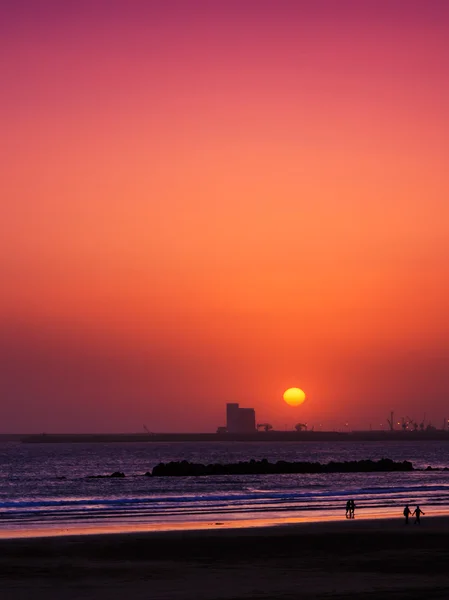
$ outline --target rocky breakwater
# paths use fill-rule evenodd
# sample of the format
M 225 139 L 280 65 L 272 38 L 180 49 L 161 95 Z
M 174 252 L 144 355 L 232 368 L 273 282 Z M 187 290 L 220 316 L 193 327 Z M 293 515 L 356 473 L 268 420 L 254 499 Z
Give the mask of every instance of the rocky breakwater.
M 278 474 L 305 474 L 367 472 L 380 472 L 411 471 L 415 469 L 410 461 L 396 462 L 387 458 L 383 458 L 377 461 L 367 460 L 336 462 L 331 462 L 324 464 L 317 462 L 296 462 L 278 461 L 272 464 L 266 459 L 226 464 L 211 464 L 191 463 L 187 461 L 160 463 L 152 469 L 151 476 L 198 476 L 231 475 Z

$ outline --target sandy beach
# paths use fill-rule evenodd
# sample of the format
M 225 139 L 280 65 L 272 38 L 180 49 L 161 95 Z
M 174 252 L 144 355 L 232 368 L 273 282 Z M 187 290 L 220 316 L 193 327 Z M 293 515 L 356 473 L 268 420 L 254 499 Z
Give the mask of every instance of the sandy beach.
M 349 520 L 259 528 L 150 533 L 130 533 L 0 540 L 0 596 L 2 600 L 111 599 L 235 600 L 240 599 L 378 599 L 420 599 L 449 598 L 449 517 L 425 517 L 420 526 L 404 526 L 402 519 Z

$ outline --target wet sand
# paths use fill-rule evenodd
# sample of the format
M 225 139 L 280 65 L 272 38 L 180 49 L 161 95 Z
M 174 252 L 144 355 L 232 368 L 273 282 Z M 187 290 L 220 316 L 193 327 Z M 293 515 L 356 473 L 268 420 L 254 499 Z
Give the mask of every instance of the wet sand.
M 449 599 L 449 517 L 423 517 L 421 527 L 410 524 L 407 528 L 401 519 L 349 520 L 260 528 L 148 533 L 120 533 L 96 535 L 0 540 L 0 599 L 5 600 L 73 600 L 77 599 L 144 600 L 171 599 L 175 600 L 312 599 L 395 599 Z

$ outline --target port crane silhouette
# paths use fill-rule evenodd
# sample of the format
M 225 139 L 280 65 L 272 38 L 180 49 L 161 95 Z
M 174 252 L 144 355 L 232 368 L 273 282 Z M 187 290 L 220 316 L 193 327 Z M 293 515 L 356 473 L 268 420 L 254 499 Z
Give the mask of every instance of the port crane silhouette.
M 269 423 L 259 423 L 261 424 L 257 424 L 257 429 L 258 431 L 261 429 L 266 432 L 267 432 L 273 429 L 273 426 Z
M 409 416 L 403 417 L 401 419 L 396 425 L 400 425 L 403 431 L 424 431 L 426 428 L 426 415 L 424 412 L 423 420 L 419 423 L 414 419 Z M 394 413 L 392 410 L 388 419 L 387 417 L 387 421 L 390 431 L 395 431 Z M 428 423 L 427 428 L 432 427 Z

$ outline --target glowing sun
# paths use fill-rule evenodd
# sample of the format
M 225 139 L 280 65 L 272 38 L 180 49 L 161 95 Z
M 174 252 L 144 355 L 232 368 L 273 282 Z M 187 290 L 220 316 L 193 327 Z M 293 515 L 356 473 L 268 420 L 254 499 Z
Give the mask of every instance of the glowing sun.
M 291 406 L 299 406 L 305 401 L 306 397 L 304 391 L 296 387 L 287 389 L 284 393 L 283 396 L 284 401 Z

